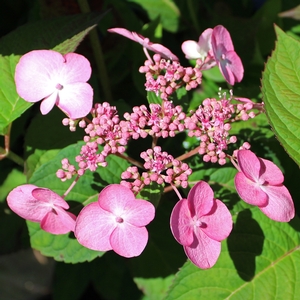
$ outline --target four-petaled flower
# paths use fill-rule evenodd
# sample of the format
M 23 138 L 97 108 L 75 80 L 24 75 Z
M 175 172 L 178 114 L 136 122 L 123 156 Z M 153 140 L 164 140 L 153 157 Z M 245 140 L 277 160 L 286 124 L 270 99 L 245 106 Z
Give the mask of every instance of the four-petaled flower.
M 13 211 L 24 219 L 34 222 L 39 222 L 42 229 L 53 234 L 64 234 L 74 230 L 76 217 L 74 214 L 66 211 L 69 207 L 68 203 L 60 196 L 54 192 L 46 188 L 40 188 L 34 185 L 26 184 L 13 189 L 9 194 L 7 198 L 7 202 L 12 211 Z
M 185 54 L 187 59 L 201 59 L 203 63 L 202 70 L 208 69 L 218 64 L 220 70 L 223 76 L 229 84 L 234 85 L 235 82 L 239 82 L 242 80 L 244 72 L 243 66 L 240 58 L 234 50 L 234 47 L 229 33 L 226 28 L 221 25 L 218 25 L 212 29 L 210 28 L 206 29 L 200 36 L 198 42 L 190 40 L 183 42 L 182 46 L 182 50 Z
M 236 82 L 240 82 L 242 80 L 244 73 L 243 65 L 240 58 L 234 50 L 234 47 L 229 33 L 225 27 L 219 25 L 214 27 L 211 39 L 213 53 L 216 61 L 222 74 L 228 83 L 232 85 Z
M 154 218 L 155 212 L 155 208 L 150 202 L 136 198 L 131 190 L 119 184 L 111 184 L 102 190 L 99 195 L 98 201 L 85 206 L 80 213 L 77 218 L 75 229 L 75 235 L 80 244 L 93 250 L 104 251 L 113 250 L 118 254 L 125 257 L 132 257 L 140 255 L 147 243 L 148 239 L 148 232 L 145 226 L 151 222 Z
M 18 94 L 25 100 L 29 102 L 37 102 L 42 100 L 40 108 L 42 114 L 48 114 L 55 104 L 71 119 L 81 118 L 87 115 L 91 110 L 93 102 L 93 89 L 87 82 L 91 75 L 91 67 L 89 61 L 82 55 L 74 53 L 69 53 L 64 55 L 52 50 L 34 50 L 22 56 L 16 67 L 15 78 L 16 86 Z
M 240 197 L 247 203 L 258 206 L 261 211 L 272 220 L 283 222 L 288 222 L 295 216 L 295 210 L 292 198 L 287 188 L 283 185 L 284 177 L 280 169 L 272 162 L 258 157 L 251 150 L 239 150 L 237 155 L 239 171 L 235 177 L 235 187 Z
M 216 262 L 220 254 L 221 248 L 221 241 L 228 237 L 232 229 L 232 218 L 230 213 L 226 206 L 220 200 L 214 199 L 213 191 L 206 182 L 200 181 L 190 190 L 187 199 L 183 199 L 176 203 L 171 215 L 170 222 L 172 232 L 176 240 L 182 245 L 187 256 L 197 267 L 204 269 L 211 268 Z
M 159 54 L 163 57 L 167 59 L 174 60 L 178 61 L 178 57 L 172 53 L 169 49 L 160 44 L 156 43 L 152 43 L 149 39 L 135 32 L 132 32 L 126 29 L 122 28 L 112 28 L 107 30 L 110 32 L 115 33 L 116 33 L 128 38 L 142 45 L 145 50 L 145 48 L 147 49 L 154 52 Z

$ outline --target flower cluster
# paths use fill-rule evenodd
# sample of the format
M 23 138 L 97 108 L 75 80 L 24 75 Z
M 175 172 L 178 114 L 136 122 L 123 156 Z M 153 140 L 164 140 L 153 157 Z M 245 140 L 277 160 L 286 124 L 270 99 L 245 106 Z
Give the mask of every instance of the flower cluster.
M 232 218 L 225 204 L 220 200 L 215 198 L 212 190 L 207 183 L 201 180 L 191 188 L 186 199 L 182 199 L 177 187 L 187 188 L 192 183 L 188 180 L 193 170 L 183 160 L 193 155 L 202 154 L 204 161 L 224 165 L 229 158 L 238 171 L 234 181 L 239 196 L 247 203 L 258 206 L 263 213 L 275 221 L 287 222 L 294 217 L 295 211 L 291 195 L 283 184 L 284 178 L 282 172 L 272 162 L 256 156 L 250 149 L 250 144 L 245 143 L 233 152 L 233 156 L 227 155 L 228 145 L 237 143 L 237 136 L 230 136 L 231 124 L 237 121 L 245 121 L 263 112 L 263 104 L 257 104 L 246 98 L 237 98 L 219 93 L 219 99 L 208 98 L 194 111 L 184 112 L 182 106 L 173 104 L 170 100 L 177 89 L 183 87 L 188 91 L 200 86 L 202 78 L 202 71 L 218 65 L 226 81 L 231 85 L 242 80 L 244 71 L 242 63 L 235 51 L 229 33 L 222 25 L 204 31 L 200 36 L 198 41 L 185 41 L 182 45 L 182 49 L 188 59 L 196 59 L 196 67 L 183 67 L 176 56 L 169 49 L 138 34 L 122 28 L 113 28 L 108 31 L 120 34 L 141 44 L 147 57 L 145 64 L 138 70 L 146 76 L 145 88 L 161 98 L 161 103 L 151 103 L 148 108 L 144 105 L 133 107 L 132 112 L 126 112 L 121 120 L 115 107 L 106 102 L 92 106 L 93 90 L 87 82 L 91 74 L 91 69 L 88 60 L 82 56 L 74 53 L 63 55 L 51 50 L 38 50 L 29 52 L 22 57 L 16 69 L 15 79 L 18 93 L 27 101 L 34 102 L 42 100 L 41 109 L 42 114 L 47 114 L 55 104 L 68 116 L 62 122 L 74 132 L 77 125 L 85 130 L 84 143 L 79 154 L 75 158 L 78 168 L 71 164 L 68 158 L 62 159 L 62 168 L 55 174 L 63 181 L 78 175 L 63 197 L 48 189 L 28 184 L 17 187 L 9 193 L 7 200 L 9 207 L 16 213 L 27 220 L 40 223 L 42 229 L 53 234 L 63 234 L 73 231 L 79 243 L 92 250 L 103 251 L 112 250 L 124 257 L 132 257 L 140 255 L 148 242 L 148 232 L 145 226 L 155 218 L 155 208 L 151 202 L 134 198 L 143 188 L 153 183 L 173 188 L 179 198 L 173 209 L 170 218 L 171 231 L 178 243 L 182 245 L 187 256 L 196 266 L 205 269 L 212 267 L 218 259 L 221 249 L 221 241 L 228 237 L 232 229 Z M 120 184 L 110 184 L 101 191 L 96 202 L 86 204 L 77 217 L 69 211 L 69 204 L 63 199 L 86 170 L 96 171 L 99 166 L 106 167 L 108 155 L 117 155 L 133 164 L 122 173 Z M 158 146 L 158 139 L 172 138 L 179 132 L 185 132 L 190 137 L 197 137 L 200 145 L 188 153 L 176 158 Z M 152 147 L 140 153 L 141 162 L 125 155 L 126 147 L 129 141 L 148 137 L 152 137 Z M 155 52 L 152 60 L 147 50 Z M 85 117 L 89 112 L 92 116 L 91 121 Z

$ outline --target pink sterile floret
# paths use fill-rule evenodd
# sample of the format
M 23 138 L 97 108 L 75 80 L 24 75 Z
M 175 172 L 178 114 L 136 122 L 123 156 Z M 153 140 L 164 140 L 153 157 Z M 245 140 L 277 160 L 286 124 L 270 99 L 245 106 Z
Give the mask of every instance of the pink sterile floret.
M 92 107 L 93 97 L 93 90 L 87 82 L 91 75 L 91 67 L 89 62 L 84 56 L 74 53 L 70 53 L 63 55 L 55 51 L 49 50 L 34 50 L 22 56 L 16 67 L 15 78 L 16 86 L 18 94 L 25 100 L 29 102 L 37 102 L 42 100 L 40 108 L 42 114 L 48 114 L 55 104 L 71 119 L 81 118 L 87 115 L 90 111 Z
M 167 59 L 176 60 L 178 60 L 178 57 L 172 53 L 169 49 L 160 44 L 156 43 L 152 43 L 149 39 L 135 32 L 132 32 L 126 29 L 122 28 L 112 28 L 107 30 L 110 32 L 115 33 L 116 33 L 128 38 L 140 44 L 145 48 L 149 50 L 159 54 L 163 57 Z
M 235 177 L 235 186 L 240 197 L 249 204 L 258 206 L 263 213 L 271 219 L 281 222 L 288 222 L 295 216 L 295 210 L 292 198 L 287 188 L 283 185 L 284 177 L 280 169 L 272 162 L 258 157 L 251 150 L 239 150 L 237 153 L 238 165 L 240 170 Z
M 219 26 L 214 27 L 211 38 L 211 42 L 212 46 L 213 54 L 221 72 L 224 77 L 228 83 L 232 85 L 236 82 L 240 82 L 243 78 L 244 70 L 240 57 L 236 53 L 229 33 L 226 28 L 221 25 L 217 25 Z
M 154 218 L 155 212 L 155 208 L 150 202 L 135 198 L 134 194 L 128 188 L 118 184 L 111 184 L 102 190 L 99 195 L 98 201 L 87 205 L 80 213 L 77 219 L 75 229 L 75 235 L 81 245 L 93 250 L 104 251 L 113 250 L 118 254 L 125 257 L 132 257 L 140 255 L 147 243 L 148 239 L 148 232 L 145 226 L 151 222 Z
M 13 189 L 9 194 L 7 198 L 8 206 L 18 215 L 27 220 L 34 222 L 39 222 L 42 229 L 53 234 L 64 234 L 74 230 L 76 216 L 71 213 L 66 211 L 69 207 L 68 203 L 57 194 L 54 192 L 46 188 L 40 188 L 34 185 L 26 184 Z
M 232 218 L 228 209 L 220 200 L 214 199 L 213 191 L 206 182 L 200 181 L 190 190 L 187 199 L 183 199 L 178 202 L 173 209 L 170 220 L 171 228 L 173 234 L 176 240 L 182 245 L 187 256 L 197 267 L 204 269 L 211 268 L 216 262 L 220 254 L 221 248 L 221 241 L 228 237 L 232 229 Z

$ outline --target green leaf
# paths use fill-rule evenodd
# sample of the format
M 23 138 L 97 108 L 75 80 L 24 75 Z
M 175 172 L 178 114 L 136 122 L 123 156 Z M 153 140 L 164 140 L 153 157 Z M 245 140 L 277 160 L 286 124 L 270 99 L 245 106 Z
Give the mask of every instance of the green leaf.
M 178 28 L 179 23 L 180 11 L 176 5 L 173 0 L 128 0 L 129 2 L 133 2 L 138 4 L 142 6 L 147 12 L 149 17 L 151 20 L 155 20 L 158 16 L 160 16 L 162 25 L 163 25 L 164 29 L 165 29 L 172 32 L 176 32 Z
M 147 99 L 149 104 L 153 103 L 154 104 L 159 104 L 161 105 L 162 104 L 162 100 L 159 95 L 158 97 L 155 93 L 156 92 L 148 91 L 147 94 Z
M 68 16 L 50 20 L 42 20 L 38 22 L 30 23 L 20 27 L 0 39 L 0 101 L 1 105 L 0 118 L 0 134 L 4 135 L 6 132 L 6 127 L 32 105 L 32 103 L 27 102 L 20 98 L 16 91 L 14 79 L 15 68 L 17 63 L 22 55 L 32 50 L 39 49 L 54 49 L 64 54 L 68 52 L 74 52 L 79 44 L 92 28 L 94 28 L 101 18 L 101 14 L 82 14 L 80 15 Z
M 142 290 L 147 297 L 143 298 L 143 300 L 163 300 L 169 287 L 174 279 L 175 275 L 170 275 L 164 278 L 159 277 L 157 278 L 134 278 L 134 280 L 140 290 Z
M 269 219 L 256 208 L 239 213 L 235 220 L 235 227 L 228 239 L 222 242 L 222 251 L 218 261 L 215 266 L 207 270 L 201 270 L 189 262 L 184 265 L 177 274 L 173 284 L 168 293 L 166 300 L 176 299 L 187 300 L 210 299 L 218 300 L 229 299 L 241 299 L 245 300 L 262 299 L 296 299 L 300 292 L 300 276 L 297 270 L 300 263 L 300 252 L 299 250 L 300 238 L 299 230 L 300 224 L 299 218 L 295 218 L 290 224 L 275 222 Z
M 262 90 L 265 106 L 266 114 L 277 138 L 287 152 L 296 163 L 300 165 L 300 115 L 300 84 L 299 80 L 300 76 L 300 60 L 299 56 L 300 46 L 299 42 L 286 34 L 276 26 L 277 41 L 275 51 L 273 52 L 266 65 L 262 80 Z
M 150 201 L 155 207 L 157 207 L 159 203 L 161 196 L 163 192 L 164 187 L 162 184 L 158 184 L 155 182 L 151 182 L 151 184 L 147 186 L 145 186 L 142 190 L 137 196 L 136 198 L 139 198 Z

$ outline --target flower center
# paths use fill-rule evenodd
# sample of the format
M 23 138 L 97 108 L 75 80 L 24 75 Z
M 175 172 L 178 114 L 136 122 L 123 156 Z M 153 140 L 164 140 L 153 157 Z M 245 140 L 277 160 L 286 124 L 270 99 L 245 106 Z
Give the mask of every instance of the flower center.
M 58 83 L 55 88 L 59 90 L 62 90 L 63 89 L 63 85 L 62 85 Z
M 116 217 L 116 222 L 119 223 L 123 223 L 124 222 L 123 218 L 119 217 Z

